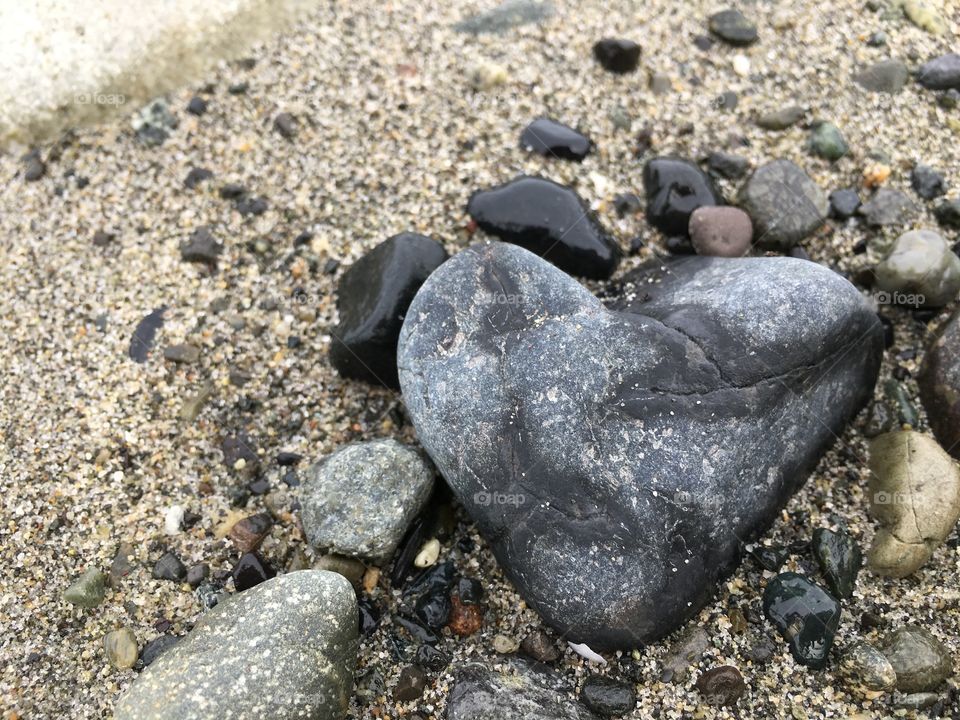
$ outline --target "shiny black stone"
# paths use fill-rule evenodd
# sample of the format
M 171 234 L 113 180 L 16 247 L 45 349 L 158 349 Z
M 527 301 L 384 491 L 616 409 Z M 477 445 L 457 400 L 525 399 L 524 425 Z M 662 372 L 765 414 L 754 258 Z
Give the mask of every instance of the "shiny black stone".
M 414 659 L 417 664 L 433 672 L 438 672 L 446 668 L 450 661 L 450 657 L 446 654 L 429 645 L 424 644 L 418 647 Z
M 589 154 L 592 144 L 589 139 L 574 129 L 548 118 L 538 118 L 529 124 L 522 132 L 520 138 L 520 146 L 529 151 L 542 155 L 577 161 L 581 160 Z
M 404 584 L 413 567 L 415 558 L 427 537 L 424 521 L 422 517 L 418 517 L 414 521 L 397 552 L 390 575 L 391 584 L 396 588 L 401 588 Z
M 369 635 L 376 630 L 379 625 L 381 618 L 381 612 L 379 608 L 373 601 L 368 598 L 362 598 L 358 600 L 359 630 L 364 636 Z
M 613 238 L 605 231 L 587 205 L 572 188 L 535 176 L 521 176 L 514 180 L 488 190 L 475 192 L 470 198 L 467 210 L 479 227 L 502 240 L 518 245 L 537 254 L 572 275 L 600 279 L 608 278 L 618 265 L 621 253 Z
M 440 636 L 418 623 L 402 616 L 395 616 L 393 619 L 395 623 L 407 631 L 412 637 L 421 642 L 431 644 L 435 644 L 440 640 Z
M 153 577 L 157 579 L 163 579 L 173 581 L 178 581 L 184 578 L 187 573 L 187 569 L 178 557 L 172 552 L 166 552 L 155 564 L 153 570 Z
M 615 38 L 604 38 L 595 43 L 593 47 L 593 54 L 598 63 L 607 71 L 618 74 L 623 74 L 636 71 L 641 53 L 641 47 L 636 43 L 630 40 Z
M 292 466 L 297 464 L 301 461 L 303 456 L 297 453 L 285 451 L 282 451 L 276 454 L 276 461 L 279 466 Z
M 772 578 L 768 583 L 763 596 L 763 607 L 766 616 L 777 628 L 789 645 L 792 654 L 797 661 L 814 669 L 822 669 L 826 664 L 840 620 L 841 611 L 840 602 L 825 590 L 805 577 L 788 571 Z
M 483 587 L 478 579 L 461 577 L 458 581 L 456 590 L 458 599 L 464 604 L 479 604 L 483 596 Z
M 404 591 L 404 598 L 410 598 L 439 591 L 448 593 L 453 584 L 455 575 L 455 569 L 452 561 L 446 561 L 424 570 Z
M 235 587 L 238 592 L 251 588 L 275 576 L 276 572 L 268 563 L 261 559 L 257 553 L 251 552 L 243 555 L 232 570 L 232 575 Z
M 138 363 L 145 363 L 153 344 L 157 331 L 163 326 L 164 320 L 163 316 L 167 308 L 163 306 L 154 310 L 143 318 L 137 325 L 131 338 L 128 350 L 129 357 Z
M 451 602 L 448 593 L 442 589 L 423 595 L 416 603 L 414 611 L 418 619 L 427 627 L 434 630 L 441 630 L 449 620 L 451 609 Z
M 331 334 L 330 361 L 342 376 L 394 388 L 399 388 L 396 363 L 396 348 L 405 313 L 417 291 L 426 279 L 448 256 L 442 245 L 433 239 L 414 233 L 404 233 L 388 238 L 358 260 L 345 271 L 339 280 L 337 303 L 340 321 Z
M 780 546 L 756 546 L 754 549 L 749 551 L 750 556 L 764 569 L 771 572 L 778 572 L 790 554 L 787 549 Z
M 140 669 L 150 665 L 153 662 L 162 654 L 176 644 L 180 638 L 170 635 L 164 634 L 146 643 L 140 653 L 136 667 Z
M 825 528 L 817 528 L 813 534 L 812 548 L 824 578 L 831 591 L 839 598 L 852 598 L 858 572 L 862 565 L 862 553 L 855 539 L 846 532 L 834 532 Z
M 702 206 L 724 205 L 723 198 L 710 177 L 690 161 L 673 157 L 658 157 L 646 162 L 643 172 L 643 182 L 647 200 L 647 221 L 668 236 L 688 237 L 689 218 L 693 211 Z

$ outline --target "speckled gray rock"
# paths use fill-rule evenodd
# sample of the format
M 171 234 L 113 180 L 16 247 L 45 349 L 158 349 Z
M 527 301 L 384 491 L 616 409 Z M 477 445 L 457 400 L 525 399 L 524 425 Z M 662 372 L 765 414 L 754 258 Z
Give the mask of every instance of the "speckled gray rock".
M 907 300 L 907 304 L 929 307 L 941 307 L 953 301 L 960 292 L 960 259 L 941 235 L 931 230 L 914 230 L 903 234 L 895 242 L 890 252 L 876 268 L 875 272 L 877 288 L 891 295 L 887 302 L 901 302 L 894 293 L 914 297 L 915 302 Z
M 446 715 L 447 720 L 598 720 L 596 716 L 579 703 L 565 696 L 559 676 L 548 672 L 537 672 L 521 663 L 511 663 L 510 673 L 497 672 L 477 663 L 472 663 L 459 667 L 454 674 L 454 683 L 448 696 Z
M 849 688 L 856 694 L 867 699 L 874 699 L 894 689 L 897 677 L 892 665 L 880 651 L 868 643 L 860 641 L 843 650 L 839 668 L 839 674 Z
M 336 573 L 307 570 L 281 575 L 222 602 L 201 616 L 191 632 L 147 667 L 115 705 L 115 720 L 205 720 L 209 718 L 248 718 L 340 720 L 346 712 L 352 688 L 358 643 L 357 604 L 350 582 Z
M 899 691 L 907 693 L 925 692 L 935 690 L 952 673 L 953 661 L 949 651 L 930 631 L 915 625 L 911 625 L 896 630 L 885 639 L 881 649 L 896 673 L 896 686 Z
M 308 541 L 316 548 L 377 563 L 383 563 L 389 560 L 410 524 L 426 502 L 433 487 L 433 471 L 418 452 L 392 439 L 352 443 L 339 449 L 310 468 L 300 490 L 302 522 Z
M 740 205 L 748 214 L 753 222 L 755 243 L 763 247 L 787 250 L 819 228 L 825 220 L 829 209 L 829 204 L 826 195 L 801 168 L 791 161 L 782 159 L 770 162 L 757 169 L 741 189 L 739 196 Z
M 881 326 L 875 314 L 851 284 L 818 264 L 784 258 L 720 259 L 691 256 L 671 262 L 667 274 L 655 267 L 657 284 L 642 274 L 629 277 L 627 289 L 610 311 L 573 279 L 521 248 L 495 243 L 463 250 L 432 275 L 414 300 L 402 331 L 398 358 L 403 396 L 422 444 L 489 541 L 502 566 L 527 601 L 568 639 L 598 647 L 635 647 L 670 632 L 707 602 L 716 582 L 735 565 L 742 539 L 764 530 L 828 445 L 871 393 L 883 344 Z
M 916 207 L 910 199 L 901 191 L 891 188 L 879 188 L 870 199 L 859 207 L 858 212 L 865 220 L 870 227 L 883 227 L 902 223 L 915 211 Z
M 865 89 L 875 92 L 894 94 L 900 92 L 909 78 L 909 70 L 903 62 L 897 59 L 888 59 L 876 63 L 866 68 L 854 75 L 855 82 Z

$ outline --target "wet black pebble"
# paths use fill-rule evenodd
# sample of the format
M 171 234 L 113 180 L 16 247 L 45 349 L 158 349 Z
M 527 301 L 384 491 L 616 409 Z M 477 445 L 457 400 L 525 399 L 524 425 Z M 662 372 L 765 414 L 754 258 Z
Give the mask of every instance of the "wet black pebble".
M 187 241 L 181 244 L 180 248 L 181 258 L 187 262 L 203 263 L 211 266 L 215 265 L 222 250 L 222 245 L 215 239 L 208 226 L 199 226 L 190 236 Z
M 623 715 L 633 710 L 636 705 L 636 693 L 631 685 L 606 676 L 595 675 L 586 679 L 580 691 L 580 700 L 591 710 L 604 717 L 613 717 Z
M 364 636 L 369 635 L 375 631 L 380 624 L 381 616 L 381 612 L 378 606 L 370 599 L 365 597 L 358 600 L 359 630 Z
M 856 541 L 848 532 L 835 532 L 825 528 L 817 528 L 813 534 L 812 550 L 829 588 L 838 598 L 848 598 L 852 597 L 858 573 L 862 565 L 862 553 Z
M 643 172 L 643 182 L 647 200 L 647 221 L 668 236 L 688 237 L 689 217 L 698 207 L 723 205 L 723 199 L 711 178 L 692 162 L 676 157 L 658 157 L 646 162 Z
M 839 602 L 827 591 L 807 578 L 792 572 L 785 572 L 771 579 L 768 583 L 763 596 L 764 613 L 788 643 L 792 654 L 798 662 L 814 669 L 821 669 L 826 665 L 840 619 L 841 609 Z
M 286 112 L 278 114 L 274 119 L 273 126 L 276 131 L 284 138 L 290 140 L 294 139 L 297 133 L 297 122 L 293 115 Z
M 194 589 L 198 588 L 201 583 L 206 580 L 209 575 L 209 566 L 204 563 L 199 563 L 189 568 L 186 573 L 186 582 Z
M 178 581 L 182 579 L 186 576 L 187 570 L 185 566 L 177 556 L 172 552 L 167 552 L 157 560 L 153 568 L 153 577 L 157 579 L 161 579 L 173 581 Z
M 837 189 L 829 194 L 830 216 L 836 219 L 846 220 L 854 215 L 861 204 L 860 198 L 857 192 L 852 189 Z
M 738 179 L 743 177 L 747 172 L 749 168 L 749 160 L 745 157 L 723 152 L 711 152 L 707 159 L 707 166 L 710 173 L 716 176 L 728 179 Z
M 414 610 L 416 617 L 427 627 L 434 630 L 439 630 L 445 626 L 449 620 L 451 611 L 451 603 L 449 595 L 446 589 L 440 589 L 423 595 L 417 600 Z
M 154 310 L 142 319 L 138 324 L 133 333 L 128 350 L 129 357 L 139 363 L 144 363 L 147 359 L 154 342 L 157 331 L 162 327 L 164 320 L 163 316 L 166 310 L 165 306 Z
M 184 186 L 189 189 L 194 189 L 207 180 L 211 179 L 213 176 L 213 172 L 208 169 L 200 167 L 190 168 L 184 180 Z
M 276 573 L 274 569 L 256 553 L 252 552 L 243 554 L 231 572 L 237 592 L 246 590 L 274 577 Z
M 423 669 L 416 665 L 408 665 L 401 670 L 396 686 L 394 689 L 393 696 L 396 701 L 403 702 L 414 700 L 422 696 L 426 685 L 427 679 L 426 675 Z
M 548 118 L 538 118 L 530 123 L 522 132 L 520 138 L 520 144 L 522 148 L 540 155 L 576 161 L 580 161 L 589 154 L 592 146 L 591 141 L 575 129 Z
M 642 48 L 636 43 L 630 40 L 614 38 L 605 38 L 595 43 L 593 47 L 593 54 L 598 63 L 607 71 L 618 74 L 630 73 L 637 69 Z
M 204 99 L 198 96 L 195 96 L 191 98 L 186 107 L 187 112 L 196 116 L 201 116 L 205 114 L 208 108 L 208 102 Z
M 429 645 L 424 644 L 419 646 L 414 657 L 416 664 L 424 668 L 433 672 L 438 672 L 447 667 L 450 661 L 450 657 L 445 653 Z

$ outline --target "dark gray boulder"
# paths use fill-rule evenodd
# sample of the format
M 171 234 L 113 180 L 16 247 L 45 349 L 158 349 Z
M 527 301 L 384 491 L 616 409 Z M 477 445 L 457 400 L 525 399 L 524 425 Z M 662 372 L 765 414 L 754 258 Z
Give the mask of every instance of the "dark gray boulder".
M 873 390 L 883 346 L 882 325 L 858 291 L 840 276 L 816 264 L 788 258 L 683 258 L 631 277 L 610 310 L 570 277 L 521 248 L 494 243 L 463 250 L 432 275 L 414 300 L 401 333 L 398 360 L 403 396 L 420 440 L 488 541 L 506 572 L 529 603 L 568 639 L 598 648 L 631 648 L 666 635 L 695 613 L 737 561 L 742 542 L 762 533 Z

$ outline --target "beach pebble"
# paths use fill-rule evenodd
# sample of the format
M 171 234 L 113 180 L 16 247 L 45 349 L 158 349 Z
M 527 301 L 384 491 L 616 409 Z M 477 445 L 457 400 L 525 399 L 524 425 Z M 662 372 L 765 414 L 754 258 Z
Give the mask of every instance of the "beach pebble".
M 223 248 L 213 235 L 209 227 L 201 226 L 191 233 L 190 237 L 180 247 L 181 258 L 187 262 L 204 263 L 210 265 L 215 265 Z
M 920 568 L 953 529 L 960 515 L 960 472 L 951 457 L 931 437 L 912 431 L 896 431 L 875 438 L 870 444 L 869 475 L 870 509 L 879 526 L 868 554 L 868 564 L 875 573 L 890 577 L 905 577 Z
M 423 669 L 417 665 L 411 664 L 401 669 L 396 685 L 393 691 L 393 699 L 399 702 L 406 702 L 414 700 L 422 696 L 426 686 L 427 681 L 427 677 Z
M 708 25 L 711 33 L 730 45 L 740 47 L 749 46 L 758 40 L 758 34 L 756 26 L 737 9 L 727 9 L 711 15 L 708 20 Z
M 132 125 L 138 140 L 147 147 L 155 147 L 160 145 L 168 138 L 171 131 L 178 127 L 178 122 L 172 113 L 166 100 L 159 98 L 144 106 L 132 119 Z
M 273 518 L 268 512 L 261 512 L 243 518 L 236 522 L 230 529 L 228 537 L 242 553 L 250 552 L 257 549 L 269 532 L 273 525 Z
M 738 179 L 744 176 L 749 169 L 750 164 L 748 159 L 742 156 L 721 152 L 711 152 L 707 159 L 707 166 L 710 173 L 716 176 L 728 179 Z
M 911 172 L 911 185 L 916 193 L 922 198 L 926 200 L 931 200 L 946 193 L 946 187 L 945 180 L 942 174 L 930 166 L 921 163 L 914 166 Z
M 592 675 L 585 680 L 580 691 L 580 700 L 588 708 L 602 717 L 616 717 L 624 715 L 634 710 L 637 700 L 636 694 L 632 686 L 626 683 L 610 677 L 598 675 Z
M 833 531 L 826 528 L 816 528 L 813 533 L 812 549 L 826 583 L 833 594 L 840 599 L 852 597 L 858 573 L 862 565 L 862 553 L 856 540 L 846 531 Z
M 300 489 L 301 516 L 306 537 L 314 547 L 378 564 L 387 562 L 392 556 L 409 525 L 425 504 L 433 488 L 434 476 L 432 469 L 416 451 L 392 439 L 383 439 L 345 445 L 310 468 Z
M 520 645 L 520 650 L 526 655 L 539 662 L 548 663 L 554 662 L 560 658 L 561 654 L 556 644 L 550 636 L 545 632 L 541 630 L 534 630 L 525 637 Z
M 900 0 L 900 4 L 906 17 L 915 25 L 921 29 L 933 35 L 942 35 L 947 31 L 949 26 L 943 17 L 928 0 Z
M 637 69 L 641 53 L 641 46 L 630 40 L 618 38 L 605 38 L 596 42 L 593 47 L 593 54 L 595 59 L 605 70 L 617 74 L 631 73 Z
M 520 644 L 516 639 L 502 634 L 497 634 L 493 639 L 491 644 L 495 652 L 506 655 L 515 653 L 519 648 Z
M 824 193 L 798 165 L 789 160 L 782 159 L 772 161 L 758 168 L 741 188 L 739 194 L 739 203 L 752 219 L 756 244 L 766 248 L 787 250 L 814 232 L 823 224 L 829 210 L 828 201 Z
M 917 74 L 917 79 L 920 84 L 928 89 L 939 90 L 960 89 L 960 54 L 954 53 L 949 53 L 931 60 L 921 66 Z
M 896 675 L 896 689 L 905 693 L 927 692 L 935 690 L 953 673 L 953 659 L 948 649 L 927 629 L 913 624 L 898 629 L 885 637 L 880 650 L 889 661 Z
M 478 524 L 518 592 L 545 622 L 597 650 L 636 645 L 668 634 L 693 612 L 724 568 L 739 555 L 739 539 L 773 517 L 804 470 L 871 394 L 883 345 L 883 330 L 874 311 L 852 284 L 818 264 L 783 258 L 711 258 L 688 256 L 660 271 L 660 263 L 623 278 L 622 297 L 608 299 L 611 313 L 579 283 L 531 253 L 507 243 L 476 245 L 456 254 L 427 280 L 412 304 L 401 334 L 398 356 L 404 400 L 419 439 L 466 510 Z M 764 494 L 740 481 L 747 458 L 739 451 L 760 441 L 785 481 Z M 766 378 L 814 366 L 831 368 L 806 390 L 802 411 Z M 701 460 L 707 448 L 727 448 L 711 452 L 709 479 L 649 490 L 650 477 L 701 478 L 682 473 L 681 467 Z M 506 463 L 483 437 L 504 432 L 524 464 Z M 616 530 L 596 514 L 586 535 L 580 516 L 599 507 L 617 507 Z M 589 482 L 600 467 L 623 480 L 612 486 Z M 675 544 L 664 529 L 682 521 L 687 542 Z M 499 291 L 515 294 L 516 302 L 503 309 L 491 296 Z M 727 424 L 721 419 L 749 409 L 752 422 Z M 651 432 L 662 438 L 663 447 L 651 452 L 644 439 Z M 706 359 L 699 343 L 718 337 Z M 688 418 L 711 417 L 710 432 Z M 830 293 L 829 312 L 822 302 L 823 293 Z M 764 362 L 751 362 L 752 354 L 763 353 Z M 779 432 L 769 433 L 769 422 L 778 422 Z M 620 368 L 614 379 L 606 372 L 609 367 Z M 784 460 L 782 442 L 793 448 Z M 578 567 L 576 577 L 561 568 Z M 850 336 L 864 338 L 851 348 Z
M 814 669 L 821 669 L 826 665 L 840 620 L 841 604 L 828 592 L 805 577 L 792 572 L 786 572 L 778 575 L 768 581 L 763 597 L 763 607 L 765 615 L 775 626 L 788 644 L 794 659 L 798 662 Z
M 139 651 L 134 633 L 128 627 L 108 632 L 103 639 L 105 654 L 110 665 L 116 669 L 123 670 L 132 668 L 138 659 Z
M 876 266 L 875 273 L 877 287 L 884 292 L 918 296 L 915 304 L 927 307 L 941 307 L 953 301 L 960 290 L 960 258 L 952 250 L 950 245 L 937 233 L 931 230 L 912 230 L 900 236 L 895 242 L 888 255 Z
M 504 241 L 513 243 L 540 255 L 566 272 L 583 277 L 602 279 L 610 276 L 619 263 L 621 253 L 615 241 L 600 224 L 585 202 L 572 188 L 535 176 L 522 176 L 505 184 L 476 192 L 470 198 L 466 211 L 482 230 Z M 512 299 L 509 292 L 500 292 L 499 304 L 509 304 Z
M 295 139 L 297 132 L 297 121 L 291 113 L 283 112 L 278 114 L 274 117 L 273 124 L 274 129 L 284 138 L 290 140 Z
M 200 616 L 190 633 L 150 664 L 115 704 L 116 720 L 199 720 L 212 717 L 267 717 L 279 720 L 308 717 L 324 720 L 343 720 L 351 696 L 358 641 L 356 600 L 348 581 L 333 573 L 309 570 L 285 574 L 220 604 Z
M 483 624 L 483 612 L 479 605 L 463 603 L 458 596 L 452 596 L 448 626 L 452 633 L 461 637 L 467 637 L 479 631 Z
M 424 281 L 448 256 L 442 245 L 429 237 L 413 233 L 402 233 L 388 238 L 356 261 L 342 274 L 337 287 L 337 305 L 340 322 L 331 330 L 330 362 L 342 376 L 395 388 L 399 387 L 396 363 L 396 346 L 403 318 L 412 299 Z
M 691 665 L 695 665 L 711 645 L 709 636 L 705 630 L 698 625 L 693 625 L 690 629 L 682 633 L 678 639 L 672 644 L 663 662 L 663 668 L 660 679 L 664 682 L 680 683 L 684 681 Z
M 756 118 L 756 124 L 763 129 L 778 131 L 784 130 L 792 126 L 802 120 L 806 113 L 805 109 L 796 105 L 787 105 L 783 107 L 760 115 Z
M 63 599 L 74 605 L 85 608 L 95 608 L 104 601 L 107 579 L 107 575 L 94 567 L 90 567 L 82 574 L 64 591 Z
M 168 551 L 159 558 L 153 567 L 152 574 L 154 578 L 159 579 L 173 581 L 180 581 L 186 576 L 186 567 L 175 553 Z
M 475 34 L 502 34 L 511 29 L 522 25 L 541 22 L 553 16 L 555 11 L 552 2 L 548 0 L 503 0 L 500 4 L 488 11 L 467 17 L 454 25 L 454 29 L 460 32 Z
M 591 141 L 586 137 L 574 129 L 548 118 L 538 118 L 530 123 L 522 132 L 520 138 L 520 145 L 528 151 L 545 156 L 576 161 L 580 161 L 588 155 L 591 149 Z
M 691 214 L 689 224 L 689 232 L 692 244 L 698 254 L 707 256 L 728 257 L 739 257 L 745 255 L 750 249 L 753 236 L 753 230 L 750 218 L 744 211 L 734 207 L 700 207 Z
M 818 122 L 813 126 L 808 139 L 808 147 L 811 153 L 815 155 L 834 162 L 849 152 L 849 147 L 839 129 L 831 122 Z
M 208 111 L 208 102 L 203 98 L 198 96 L 194 96 L 187 102 L 186 111 L 190 114 L 196 116 L 202 116 Z
M 232 569 L 231 574 L 236 592 L 242 592 L 250 589 L 275 577 L 276 573 L 272 566 L 255 552 L 249 552 L 242 555 Z
M 844 649 L 841 656 L 838 673 L 846 685 L 857 695 L 866 699 L 874 699 L 885 693 L 890 692 L 895 688 L 897 677 L 892 665 L 880 651 L 868 643 L 859 641 Z
M 728 665 L 713 668 L 701 674 L 697 679 L 696 687 L 708 704 L 719 707 L 735 705 L 746 690 L 746 685 L 741 673 L 736 667 Z
M 960 459 L 960 315 L 954 314 L 928 348 L 917 380 L 922 401 L 932 430 L 940 444 L 956 458 Z
M 453 673 L 453 684 L 447 697 L 446 720 L 532 720 L 594 720 L 598 717 L 578 702 L 571 702 L 554 688 L 559 678 L 554 674 L 538 672 L 520 663 L 512 663 L 507 673 L 492 670 L 478 663 L 470 663 L 456 668 Z
M 907 218 L 915 209 L 913 202 L 901 191 L 891 188 L 882 187 L 877 190 L 871 198 L 860 206 L 858 213 L 864 218 L 867 225 L 871 227 L 883 227 L 903 224 Z
M 732 68 L 735 74 L 741 77 L 745 77 L 749 76 L 751 70 L 751 66 L 749 58 L 742 54 L 738 54 L 733 57 L 732 64 Z
M 662 232 L 670 236 L 687 236 L 692 212 L 700 207 L 722 205 L 723 199 L 713 180 L 696 165 L 688 160 L 672 157 L 657 157 L 648 161 L 643 167 L 643 183 L 647 201 L 646 213 L 647 221 Z
M 188 568 L 185 579 L 192 589 L 196 589 L 209 577 L 209 566 L 205 563 L 199 563 Z
M 477 91 L 487 91 L 502 85 L 506 83 L 509 78 L 509 74 L 506 68 L 496 63 L 489 61 L 482 61 L 471 64 L 466 70 L 465 75 L 467 81 L 472 88 Z
M 24 168 L 23 175 L 25 182 L 36 182 L 45 176 L 47 168 L 41 157 L 36 153 L 32 153 L 26 158 Z
M 195 189 L 202 183 L 214 177 L 213 172 L 208 169 L 200 167 L 194 167 L 189 170 L 184 180 L 184 186 L 189 189 Z
M 873 64 L 854 75 L 855 82 L 865 89 L 875 92 L 894 94 L 900 92 L 907 82 L 910 75 L 907 66 L 901 61 L 897 59 L 888 59 Z
M 940 699 L 939 694 L 934 692 L 920 692 L 903 695 L 899 695 L 894 698 L 894 707 L 900 709 L 916 711 L 934 707 Z
M 747 656 L 750 661 L 758 665 L 763 665 L 770 662 L 774 657 L 776 653 L 777 647 L 773 641 L 766 634 L 756 637 L 750 645 L 747 651 Z
M 944 201 L 935 208 L 934 215 L 941 226 L 953 229 L 960 229 L 960 197 Z
M 169 361 L 177 363 L 190 364 L 196 363 L 200 357 L 201 351 L 199 347 L 188 343 L 183 343 L 168 346 L 164 348 L 164 358 Z
M 829 198 L 830 209 L 829 213 L 831 217 L 842 220 L 848 219 L 854 215 L 861 204 L 859 196 L 856 190 L 852 189 L 839 189 L 830 193 Z
M 178 505 L 172 505 L 167 511 L 164 516 L 164 532 L 168 535 L 175 535 L 179 534 L 183 526 L 185 512 L 183 507 Z

